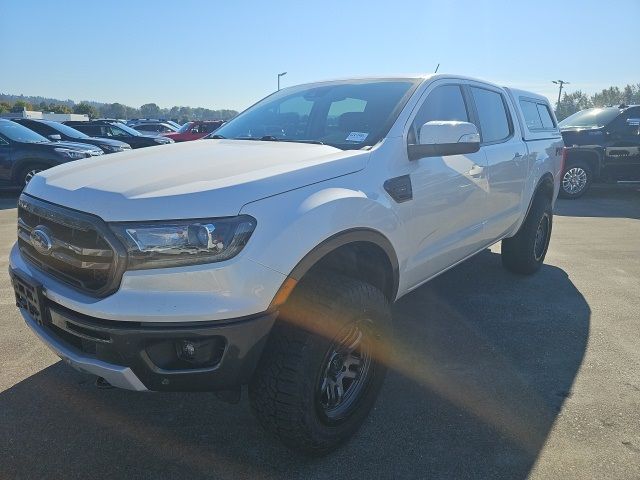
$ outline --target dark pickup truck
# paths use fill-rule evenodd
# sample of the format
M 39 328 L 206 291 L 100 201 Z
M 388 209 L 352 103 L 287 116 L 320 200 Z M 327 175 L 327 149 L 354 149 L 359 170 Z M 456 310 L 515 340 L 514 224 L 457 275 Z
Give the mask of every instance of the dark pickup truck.
M 593 182 L 640 181 L 640 105 L 621 105 L 617 107 L 591 108 L 580 111 L 568 117 L 559 123 L 564 142 L 567 148 L 567 153 L 561 186 L 560 195 L 565 198 L 577 198 L 584 194 Z

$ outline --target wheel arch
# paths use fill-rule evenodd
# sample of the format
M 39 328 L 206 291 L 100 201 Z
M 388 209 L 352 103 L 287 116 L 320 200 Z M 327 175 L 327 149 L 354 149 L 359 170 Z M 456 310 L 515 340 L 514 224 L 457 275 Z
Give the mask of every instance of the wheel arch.
M 19 175 L 23 172 L 24 168 L 30 165 L 46 165 L 48 169 L 55 166 L 59 164 L 45 158 L 31 157 L 25 157 L 27 158 L 22 158 L 15 162 L 12 167 L 11 176 L 12 181 L 19 181 Z
M 595 179 L 599 178 L 601 173 L 601 168 L 604 151 L 600 151 L 599 149 L 579 147 L 572 147 L 567 149 L 567 157 L 565 165 L 565 170 L 574 162 L 583 161 L 590 167 Z M 564 171 L 562 173 L 564 176 Z
M 372 284 L 381 290 L 391 303 L 395 300 L 399 286 L 399 265 L 395 250 L 389 239 L 378 231 L 368 228 L 353 228 L 334 234 L 317 245 L 299 261 L 288 276 L 276 295 L 272 304 L 273 309 L 285 302 L 289 295 L 295 291 L 295 285 L 308 275 L 312 275 L 317 272 L 330 270 Z

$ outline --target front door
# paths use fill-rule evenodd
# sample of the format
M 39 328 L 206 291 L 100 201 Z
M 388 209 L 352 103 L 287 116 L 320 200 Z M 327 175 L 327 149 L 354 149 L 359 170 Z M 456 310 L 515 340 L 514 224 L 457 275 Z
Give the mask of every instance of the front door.
M 12 163 L 11 160 L 11 156 L 12 148 L 10 144 L 7 140 L 0 136 L 0 181 L 9 181 L 10 179 Z
M 640 108 L 631 108 L 621 115 L 608 126 L 607 131 L 608 142 L 605 148 L 605 157 L 603 163 L 603 173 L 607 176 L 615 180 L 640 180 Z
M 413 193 L 413 200 L 407 221 L 409 236 L 408 243 L 411 253 L 407 261 L 407 287 L 413 288 L 445 269 L 481 249 L 483 245 L 483 211 L 487 196 L 486 161 L 483 151 L 470 154 L 423 158 L 410 162 L 410 176 Z M 411 121 L 408 143 L 416 143 L 420 127 L 426 122 L 435 120 L 452 121 L 470 121 L 469 107 L 459 83 L 444 80 L 437 82 L 426 91 L 421 105 Z

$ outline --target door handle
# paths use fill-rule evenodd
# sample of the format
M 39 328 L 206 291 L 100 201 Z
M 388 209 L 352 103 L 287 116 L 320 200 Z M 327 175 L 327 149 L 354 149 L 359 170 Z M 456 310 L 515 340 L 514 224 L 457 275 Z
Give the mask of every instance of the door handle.
M 522 154 L 520 152 L 516 152 L 514 155 L 514 158 L 518 158 L 522 157 Z
M 477 165 L 473 165 L 471 169 L 468 171 L 468 175 L 475 178 L 481 177 L 483 173 L 484 169 L 483 167 Z

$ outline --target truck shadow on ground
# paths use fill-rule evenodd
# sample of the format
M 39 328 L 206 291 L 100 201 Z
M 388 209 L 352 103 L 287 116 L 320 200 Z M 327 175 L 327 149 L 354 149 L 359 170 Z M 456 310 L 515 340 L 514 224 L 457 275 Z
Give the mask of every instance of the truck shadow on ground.
M 326 458 L 306 459 L 290 452 L 262 431 L 251 415 L 246 399 L 238 405 L 226 405 L 210 394 L 141 394 L 117 390 L 97 390 L 90 378 L 57 363 L 0 394 L 0 464 L 6 478 L 372 478 L 495 478 L 526 479 L 564 402 L 571 396 L 572 384 L 583 360 L 589 332 L 590 308 L 563 270 L 546 265 L 533 277 L 517 277 L 501 269 L 500 256 L 487 250 L 403 298 L 395 307 L 397 366 L 388 377 L 375 409 L 353 440 Z
M 556 204 L 554 214 L 562 216 L 579 217 L 602 217 L 621 218 L 640 219 L 640 185 L 636 184 L 619 184 L 617 185 L 596 185 L 592 187 L 580 198 L 572 200 L 559 199 Z

